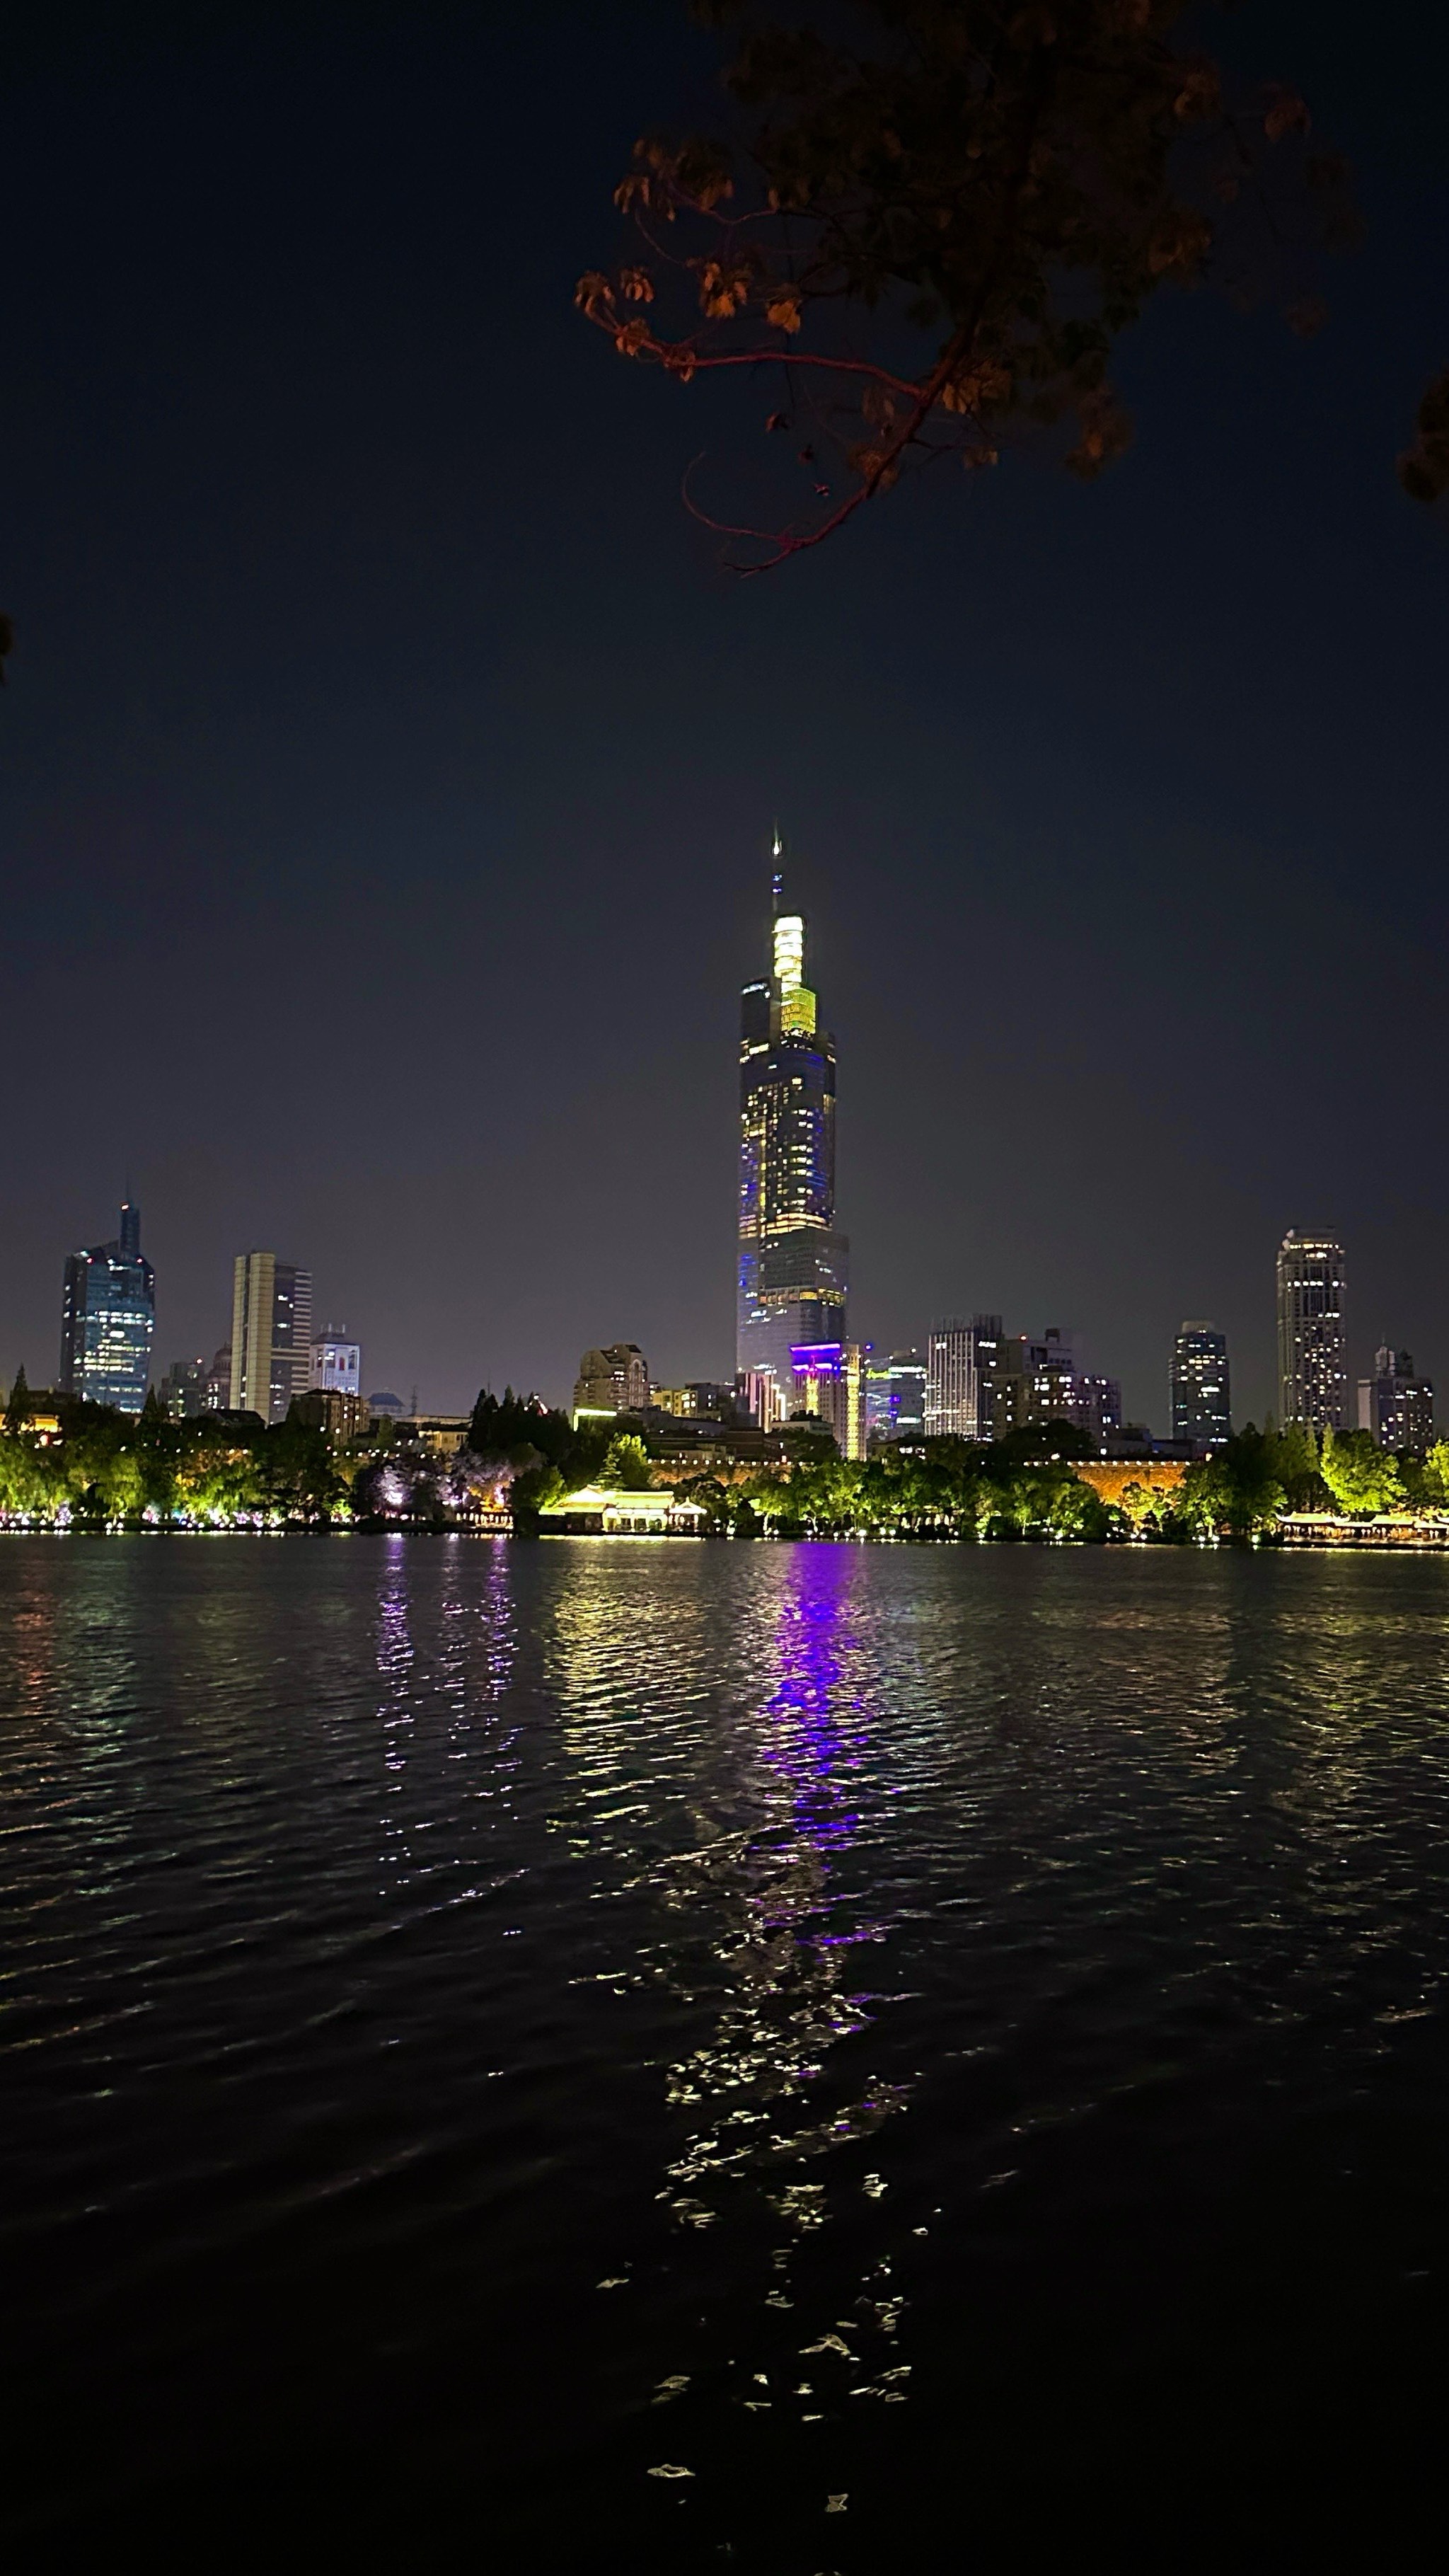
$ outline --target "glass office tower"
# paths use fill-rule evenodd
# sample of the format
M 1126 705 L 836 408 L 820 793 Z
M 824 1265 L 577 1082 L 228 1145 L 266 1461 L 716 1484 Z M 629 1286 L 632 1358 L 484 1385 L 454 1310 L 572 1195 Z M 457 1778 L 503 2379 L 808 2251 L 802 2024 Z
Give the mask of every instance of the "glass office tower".
M 61 1358 L 58 1383 L 62 1392 L 136 1414 L 146 1402 L 155 1318 L 154 1271 L 140 1251 L 140 1211 L 129 1202 L 121 1207 L 119 1237 L 106 1244 L 79 1251 L 67 1257 L 64 1274 Z
M 833 1040 L 817 1027 L 816 996 L 805 983 L 805 921 L 783 909 L 782 878 L 774 877 L 771 974 L 743 989 L 740 1065 L 741 1138 L 737 1294 L 737 1370 L 742 1377 L 770 1378 L 786 1413 L 793 1404 L 795 1346 L 845 1342 L 848 1244 L 835 1228 L 835 1138 L 836 1060 Z

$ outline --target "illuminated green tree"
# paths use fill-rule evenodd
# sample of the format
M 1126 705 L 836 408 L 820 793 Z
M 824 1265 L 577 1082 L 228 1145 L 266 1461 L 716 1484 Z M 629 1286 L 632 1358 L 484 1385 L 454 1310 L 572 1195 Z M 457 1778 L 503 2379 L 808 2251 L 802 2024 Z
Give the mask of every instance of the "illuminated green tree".
M 651 1463 L 642 1438 L 635 1434 L 617 1434 L 610 1441 L 602 1464 L 601 1481 L 605 1487 L 625 1491 L 645 1491 L 654 1483 Z
M 1324 1436 L 1319 1472 L 1340 1510 L 1356 1517 L 1401 1509 L 1405 1500 L 1404 1482 L 1396 1459 L 1377 1445 L 1368 1431 L 1335 1432 L 1329 1429 Z
M 1200 1532 L 1245 1540 L 1269 1531 L 1287 1505 L 1287 1493 L 1282 1480 L 1279 1436 L 1247 1426 L 1209 1459 L 1191 1465 L 1178 1491 L 1177 1513 L 1185 1525 Z

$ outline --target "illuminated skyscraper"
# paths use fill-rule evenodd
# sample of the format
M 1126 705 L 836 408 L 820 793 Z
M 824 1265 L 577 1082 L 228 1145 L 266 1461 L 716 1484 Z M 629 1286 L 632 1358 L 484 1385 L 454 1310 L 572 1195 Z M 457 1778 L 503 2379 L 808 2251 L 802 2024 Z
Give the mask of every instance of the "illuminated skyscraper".
M 1344 1249 L 1333 1238 L 1305 1236 L 1291 1230 L 1284 1238 L 1277 1257 L 1277 1285 L 1280 1411 L 1281 1424 L 1301 1423 L 1317 1431 L 1347 1428 L 1347 1385 L 1345 1311 L 1346 1289 Z
M 936 1323 L 929 1336 L 923 1424 L 928 1437 L 955 1435 L 975 1439 L 978 1429 L 977 1339 L 979 1326 L 1000 1319 L 978 1318 L 975 1325 L 949 1318 Z
M 235 1257 L 230 1398 L 231 1409 L 253 1411 L 269 1424 L 285 1420 L 292 1398 L 307 1393 L 310 1381 L 312 1280 L 309 1272 L 279 1261 L 270 1251 L 255 1251 Z
M 1231 1436 L 1230 1382 L 1226 1338 L 1209 1323 L 1185 1321 L 1174 1341 L 1170 1376 L 1172 1439 L 1190 1442 L 1201 1452 L 1222 1447 Z
M 911 1346 L 893 1352 L 870 1364 L 866 1373 L 866 1428 L 870 1442 L 887 1442 L 920 1438 L 924 1431 L 928 1371 L 924 1353 Z
M 739 1249 L 737 1280 L 737 1369 L 740 1375 L 772 1378 L 788 1412 L 794 1384 L 793 1347 L 845 1343 L 847 1240 L 835 1230 L 835 1133 L 836 1059 L 833 1039 L 817 1028 L 816 996 L 805 983 L 805 920 L 783 910 L 781 876 L 773 881 L 772 972 L 767 980 L 746 985 L 742 994 Z
M 118 1239 L 71 1254 L 65 1263 L 61 1354 L 58 1384 L 63 1392 L 137 1415 L 145 1405 L 155 1318 L 154 1272 L 140 1250 L 140 1209 L 129 1202 L 121 1207 Z

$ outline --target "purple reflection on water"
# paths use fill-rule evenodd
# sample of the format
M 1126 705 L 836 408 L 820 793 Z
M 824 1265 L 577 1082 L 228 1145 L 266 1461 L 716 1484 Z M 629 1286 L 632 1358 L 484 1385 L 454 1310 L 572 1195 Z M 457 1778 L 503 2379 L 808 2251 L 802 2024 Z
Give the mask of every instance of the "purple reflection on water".
M 766 1760 L 793 1790 L 794 1821 L 801 1838 L 822 1854 L 850 1838 L 859 1823 L 858 1812 L 846 1806 L 842 1774 L 858 1766 L 838 1711 L 842 1615 L 852 1570 L 849 1550 L 830 1543 L 798 1542 L 792 1547 L 788 1572 L 781 1594 L 776 1635 L 777 1685 L 765 1708 L 772 1725 L 761 1749 Z

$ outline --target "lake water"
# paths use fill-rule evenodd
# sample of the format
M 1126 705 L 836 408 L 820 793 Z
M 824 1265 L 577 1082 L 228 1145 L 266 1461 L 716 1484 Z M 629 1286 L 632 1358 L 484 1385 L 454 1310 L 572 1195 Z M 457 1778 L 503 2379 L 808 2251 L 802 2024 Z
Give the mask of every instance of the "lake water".
M 1315 2510 L 1387 2512 L 1438 2460 L 1449 2252 L 1449 1565 L 1335 1555 L 363 1538 L 0 1541 L 0 1783 L 3 1787 L 4 2522 L 22 2564 L 73 2564 L 124 2539 L 166 2565 L 758 2568 L 773 2575 L 1047 2563 L 1109 2543 L 1133 2564 L 1186 2565 L 1210 2528 L 1282 2554 Z

